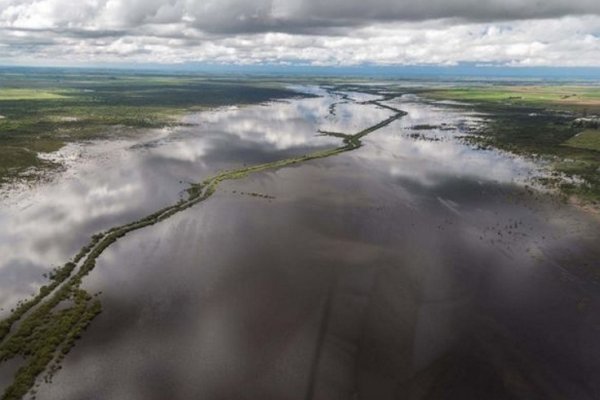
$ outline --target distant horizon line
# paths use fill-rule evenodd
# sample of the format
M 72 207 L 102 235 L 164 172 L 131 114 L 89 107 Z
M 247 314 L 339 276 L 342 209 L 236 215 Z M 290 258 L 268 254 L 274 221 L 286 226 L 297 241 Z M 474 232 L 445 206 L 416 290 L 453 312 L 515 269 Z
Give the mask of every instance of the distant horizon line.
M 198 74 L 226 74 L 301 75 L 322 75 L 326 76 L 335 75 L 372 77 L 383 76 L 388 78 L 395 77 L 459 77 L 540 78 L 600 80 L 600 66 L 536 66 L 502 65 L 463 64 L 455 65 L 378 65 L 371 64 L 351 65 L 330 65 L 276 64 L 232 64 L 198 63 L 165 64 L 155 63 L 108 63 L 59 65 L 6 64 L 0 63 L 0 71 L 13 69 L 62 70 L 125 71 L 151 73 L 151 72 L 164 73 L 168 72 Z

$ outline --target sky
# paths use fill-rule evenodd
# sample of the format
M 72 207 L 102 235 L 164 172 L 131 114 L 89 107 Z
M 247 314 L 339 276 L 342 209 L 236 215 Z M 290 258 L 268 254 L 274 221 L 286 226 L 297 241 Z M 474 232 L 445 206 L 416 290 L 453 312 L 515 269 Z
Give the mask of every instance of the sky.
M 442 66 L 462 65 L 535 67 L 542 66 L 581 67 L 600 67 L 600 0 L 253 0 L 0 0 L 0 65 L 96 65 L 104 63 L 171 64 L 199 63 L 237 65 L 261 65 L 352 66 L 362 65 L 389 66 L 421 65 Z

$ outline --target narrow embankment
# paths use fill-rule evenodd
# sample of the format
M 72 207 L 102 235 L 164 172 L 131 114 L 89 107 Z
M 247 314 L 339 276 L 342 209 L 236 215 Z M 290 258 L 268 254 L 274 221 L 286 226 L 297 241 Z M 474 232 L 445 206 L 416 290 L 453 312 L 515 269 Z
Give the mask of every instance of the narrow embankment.
M 25 365 L 18 370 L 13 382 L 3 394 L 2 399 L 20 399 L 34 388 L 37 378 L 46 370 L 45 380 L 49 381 L 60 366 L 61 361 L 91 322 L 102 311 L 99 300 L 81 288 L 82 281 L 95 267 L 97 258 L 112 244 L 129 233 L 158 223 L 209 198 L 223 181 L 243 178 L 251 174 L 269 170 L 274 170 L 312 160 L 329 157 L 359 148 L 362 144 L 361 138 L 388 125 L 407 114 L 403 111 L 380 102 L 389 98 L 366 102 L 392 111 L 394 115 L 355 134 L 348 134 L 323 132 L 323 134 L 341 138 L 344 145 L 340 147 L 253 166 L 226 171 L 206 179 L 200 183 L 191 185 L 187 191 L 187 198 L 153 213 L 136 221 L 115 227 L 93 236 L 90 241 L 73 259 L 51 273 L 49 284 L 42 287 L 34 298 L 20 303 L 8 318 L 0 322 L 0 363 L 20 356 L 26 359 Z

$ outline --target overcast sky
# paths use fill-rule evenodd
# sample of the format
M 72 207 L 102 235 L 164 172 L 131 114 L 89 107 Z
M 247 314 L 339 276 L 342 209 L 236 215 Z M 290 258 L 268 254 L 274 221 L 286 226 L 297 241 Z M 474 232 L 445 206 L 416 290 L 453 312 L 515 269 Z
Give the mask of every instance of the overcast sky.
M 463 63 L 527 66 L 600 66 L 600 0 L 254 0 L 0 0 L 0 64 L 36 64 L 57 65 L 114 63 L 188 63 L 350 65 L 374 64 L 387 65 L 413 65 L 417 64 L 452 65 Z

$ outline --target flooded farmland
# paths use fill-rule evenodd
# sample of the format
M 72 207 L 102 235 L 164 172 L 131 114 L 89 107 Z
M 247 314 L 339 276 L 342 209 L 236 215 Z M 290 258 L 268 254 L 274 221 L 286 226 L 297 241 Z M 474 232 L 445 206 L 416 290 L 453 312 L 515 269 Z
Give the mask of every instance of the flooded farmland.
M 318 87 L 295 88 L 318 96 L 219 109 L 187 115 L 183 126 L 151 131 L 142 138 L 71 144 L 54 155 L 66 161 L 66 171 L 48 183 L 5 195 L 0 210 L 0 316 L 4 316 L 47 281 L 43 275 L 73 257 L 92 235 L 141 218 L 183 199 L 190 184 L 222 172 L 342 147 L 343 139 L 330 133 L 352 135 L 369 129 L 393 115 L 389 107 L 407 114 L 361 137 L 362 147 L 222 182 L 211 197 L 158 223 L 129 233 L 104 250 L 81 286 L 102 302 L 102 312 L 93 320 L 49 382 L 35 388 L 37 399 L 186 399 L 190 398 L 281 399 L 443 399 L 447 398 L 592 399 L 600 397 L 600 264 L 600 222 L 596 217 L 563 202 L 536 184 L 546 172 L 543 165 L 508 153 L 473 146 L 463 139 L 485 123 L 485 115 L 408 94 L 396 97 Z M 9 386 L 21 360 L 0 364 L 0 390 Z

